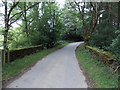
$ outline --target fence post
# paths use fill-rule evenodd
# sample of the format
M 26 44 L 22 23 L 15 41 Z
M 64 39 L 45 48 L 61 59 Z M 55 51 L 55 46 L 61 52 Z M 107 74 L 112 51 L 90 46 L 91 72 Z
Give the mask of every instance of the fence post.
M 5 63 L 4 58 L 5 60 L 4 50 L 1 50 L 1 55 L 2 59 L 1 57 L 2 61 L 1 59 L 3 65 Z
M 0 64 L 2 61 L 2 50 L 0 50 Z
M 8 49 L 7 56 L 7 62 L 10 62 L 10 53 Z

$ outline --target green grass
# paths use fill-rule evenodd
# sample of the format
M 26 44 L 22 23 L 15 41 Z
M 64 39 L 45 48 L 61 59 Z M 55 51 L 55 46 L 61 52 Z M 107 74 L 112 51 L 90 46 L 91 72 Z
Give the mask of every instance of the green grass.
M 81 45 L 77 48 L 76 53 L 76 54 L 78 61 L 79 61 L 81 66 L 83 69 L 86 74 L 87 72 L 87 77 L 88 75 L 90 79 L 91 78 L 94 82 L 92 86 L 92 88 L 118 88 L 118 77 L 117 73 L 114 73 L 110 72 L 110 70 L 103 64 L 97 61 L 97 58 L 92 56 L 91 55 L 89 51 L 85 49 L 83 45 Z
M 2 70 L 3 70 L 2 79 L 6 81 L 10 79 L 16 75 L 22 72 L 27 68 L 34 63 L 35 63 L 39 60 L 51 53 L 58 49 L 63 47 L 67 45 L 69 43 L 64 43 L 66 44 L 59 45 L 55 47 L 50 49 L 46 49 L 33 54 L 28 56 L 23 57 L 25 58 L 15 60 L 15 61 L 8 63 L 4 64 Z

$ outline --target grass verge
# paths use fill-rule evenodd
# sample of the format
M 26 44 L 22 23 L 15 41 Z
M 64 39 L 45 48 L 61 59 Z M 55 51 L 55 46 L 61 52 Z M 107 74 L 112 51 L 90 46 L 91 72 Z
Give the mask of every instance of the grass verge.
M 25 69 L 29 67 L 34 63 L 35 63 L 44 57 L 58 49 L 59 49 L 67 45 L 68 45 L 68 43 L 64 43 L 66 44 L 59 45 L 53 48 L 43 50 L 36 53 L 32 54 L 28 56 L 23 57 L 25 58 L 18 59 L 10 63 L 7 63 L 3 65 L 2 72 L 2 80 L 5 81 L 10 80 L 10 79 L 24 71 Z
M 76 55 L 79 62 L 82 68 L 84 73 L 86 73 L 87 77 L 88 77 L 92 80 L 91 87 L 94 88 L 118 88 L 118 74 L 116 73 L 109 72 L 111 71 L 103 64 L 98 61 L 97 62 L 97 57 L 92 56 L 89 51 L 84 48 L 83 44 L 82 44 L 77 48 L 76 53 Z

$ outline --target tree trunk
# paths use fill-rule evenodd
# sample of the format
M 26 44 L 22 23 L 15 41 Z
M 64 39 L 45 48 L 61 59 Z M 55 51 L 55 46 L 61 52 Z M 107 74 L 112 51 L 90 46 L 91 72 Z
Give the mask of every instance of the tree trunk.
M 9 50 L 8 47 L 8 29 L 9 31 L 8 27 L 5 27 L 4 38 L 3 47 L 4 45 L 4 49 L 3 56 L 4 56 L 3 60 L 4 58 L 3 62 L 4 64 L 7 60 L 9 63 L 8 50 Z
M 24 2 L 24 16 L 25 26 L 25 30 L 27 38 L 29 37 L 27 24 L 27 17 L 26 6 L 26 2 Z
M 119 31 L 120 27 L 120 0 L 118 3 L 118 21 L 117 28 Z
M 29 37 L 28 26 L 27 15 L 26 6 L 26 2 L 24 2 L 24 16 L 23 14 L 24 18 L 25 28 L 24 27 L 26 35 L 26 36 L 28 40 L 29 45 L 30 43 Z
M 5 25 L 4 36 L 3 49 L 4 49 L 3 54 L 3 63 L 6 63 L 4 62 L 9 61 L 8 52 L 9 48 L 8 50 L 8 32 L 9 28 L 8 21 L 7 8 L 7 2 L 5 2 Z

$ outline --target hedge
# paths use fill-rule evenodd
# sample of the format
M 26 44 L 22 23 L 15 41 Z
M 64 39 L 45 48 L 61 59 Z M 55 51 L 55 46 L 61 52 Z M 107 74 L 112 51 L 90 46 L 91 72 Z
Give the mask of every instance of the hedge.
M 37 45 L 39 46 L 33 46 L 26 48 L 18 48 L 20 49 L 10 50 L 9 53 L 9 62 L 13 61 L 19 58 L 23 58 L 24 56 L 32 54 L 43 49 L 44 47 L 41 45 Z M 7 60 L 6 62 L 8 62 Z M 7 56 L 7 55 L 6 54 L 6 56 Z
M 93 55 L 99 58 L 98 59 L 98 60 L 103 63 L 109 67 L 113 70 L 119 69 L 118 68 L 120 65 L 120 63 L 117 59 L 117 57 L 109 52 L 93 47 L 89 46 L 86 45 L 85 48 L 87 48 L 91 53 Z

